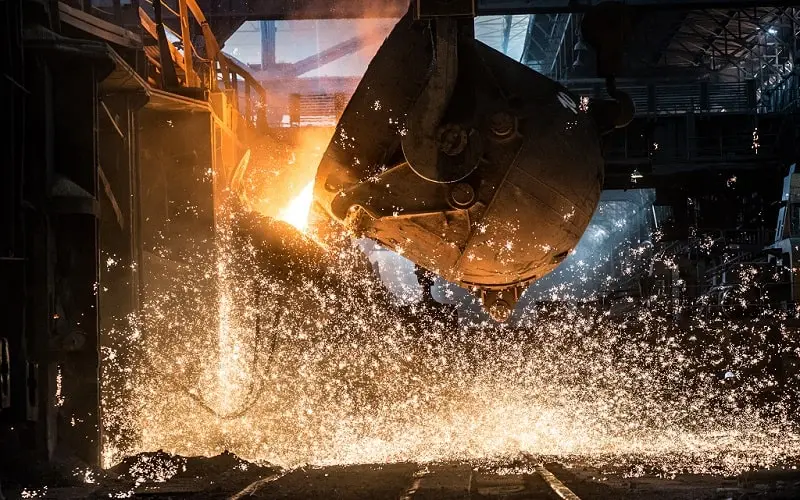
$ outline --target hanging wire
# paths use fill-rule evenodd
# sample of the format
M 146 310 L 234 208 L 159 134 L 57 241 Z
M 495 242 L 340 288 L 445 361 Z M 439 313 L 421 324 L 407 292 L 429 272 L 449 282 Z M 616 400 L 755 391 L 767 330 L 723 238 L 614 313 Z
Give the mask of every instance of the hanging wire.
M 149 361 L 145 361 L 149 367 L 163 376 L 165 380 L 183 392 L 205 410 L 216 417 L 223 420 L 232 420 L 240 417 L 249 411 L 260 399 L 265 380 L 265 374 L 272 363 L 278 344 L 279 325 L 283 315 L 279 308 L 272 325 L 273 333 L 270 343 L 269 352 L 264 366 L 267 367 L 261 375 L 252 379 L 245 397 L 245 401 L 240 408 L 232 412 L 222 413 L 217 410 L 203 398 L 194 391 L 159 368 Z M 251 361 L 250 373 L 254 374 L 259 363 L 259 349 L 262 336 L 261 327 L 261 316 L 259 312 L 256 317 L 252 348 L 253 353 Z M 256 303 L 260 311 L 260 294 L 257 292 Z M 169 363 L 164 359 L 156 356 L 159 363 Z

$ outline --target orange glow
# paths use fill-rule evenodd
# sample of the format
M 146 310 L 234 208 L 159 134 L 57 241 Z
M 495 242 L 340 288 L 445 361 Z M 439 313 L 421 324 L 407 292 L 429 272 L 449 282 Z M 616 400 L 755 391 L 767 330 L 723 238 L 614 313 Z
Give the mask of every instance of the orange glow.
M 309 213 L 313 198 L 313 186 L 317 166 L 321 160 L 334 131 L 334 127 L 308 127 L 299 129 L 283 142 L 267 136 L 252 145 L 250 159 L 245 172 L 241 174 L 241 179 L 234 188 L 247 207 L 261 215 L 284 221 L 303 231 L 307 229 Z
M 313 189 L 314 183 L 312 179 L 303 189 L 300 194 L 295 197 L 280 213 L 279 219 L 284 221 L 290 224 L 299 230 L 305 232 L 308 225 L 308 218 L 313 198 Z

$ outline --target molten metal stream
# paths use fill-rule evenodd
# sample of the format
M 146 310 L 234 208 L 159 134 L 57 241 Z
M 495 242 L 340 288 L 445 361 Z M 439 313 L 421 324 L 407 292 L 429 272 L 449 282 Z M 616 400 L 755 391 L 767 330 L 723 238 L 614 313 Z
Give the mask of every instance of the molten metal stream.
M 292 200 L 285 209 L 281 210 L 280 214 L 278 218 L 290 224 L 302 232 L 305 232 L 308 226 L 308 218 L 313 199 L 313 189 L 314 183 L 313 178 L 303 189 L 299 195 Z

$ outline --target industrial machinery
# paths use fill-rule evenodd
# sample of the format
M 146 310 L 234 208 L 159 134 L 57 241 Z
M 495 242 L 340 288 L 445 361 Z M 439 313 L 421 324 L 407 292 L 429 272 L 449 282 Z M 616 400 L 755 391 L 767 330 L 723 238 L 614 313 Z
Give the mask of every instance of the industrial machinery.
M 582 100 L 558 83 L 475 40 L 469 2 L 457 2 L 445 12 L 426 9 L 422 1 L 398 22 L 376 55 L 345 110 L 317 172 L 314 191 L 316 227 L 323 232 L 329 219 L 339 222 L 355 235 L 372 238 L 446 279 L 479 294 L 487 311 L 499 322 L 508 318 L 525 287 L 557 267 L 577 244 L 597 206 L 603 184 L 604 168 L 600 140 L 602 134 L 626 124 L 633 117 L 633 107 L 626 95 L 615 90 L 614 74 L 624 32 L 624 14 L 613 1 L 584 19 L 583 37 L 597 52 L 598 73 L 606 79 L 610 100 Z

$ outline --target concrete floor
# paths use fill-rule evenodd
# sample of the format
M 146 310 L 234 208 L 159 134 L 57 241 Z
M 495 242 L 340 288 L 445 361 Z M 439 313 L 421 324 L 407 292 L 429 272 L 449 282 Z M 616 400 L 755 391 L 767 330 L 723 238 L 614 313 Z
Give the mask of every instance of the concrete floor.
M 669 479 L 647 476 L 629 478 L 610 467 L 604 470 L 574 464 L 567 466 L 554 462 L 543 463 L 534 457 L 523 457 L 515 461 L 488 466 L 462 463 L 418 464 L 410 463 L 316 467 L 306 467 L 289 470 L 247 463 L 230 454 L 210 458 L 178 458 L 178 473 L 165 482 L 150 480 L 134 486 L 135 471 L 124 464 L 104 473 L 99 471 L 91 484 L 63 481 L 52 485 L 4 490 L 6 498 L 42 498 L 65 499 L 92 498 L 213 499 L 356 500 L 452 500 L 511 499 L 622 500 L 645 499 L 668 500 L 736 499 L 800 499 L 800 470 L 792 466 L 779 470 L 750 472 L 736 477 L 702 476 L 679 476 Z M 558 482 L 565 488 L 557 495 Z M 152 456 L 170 457 L 165 454 Z

